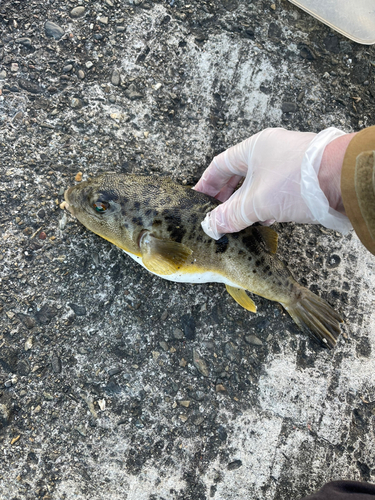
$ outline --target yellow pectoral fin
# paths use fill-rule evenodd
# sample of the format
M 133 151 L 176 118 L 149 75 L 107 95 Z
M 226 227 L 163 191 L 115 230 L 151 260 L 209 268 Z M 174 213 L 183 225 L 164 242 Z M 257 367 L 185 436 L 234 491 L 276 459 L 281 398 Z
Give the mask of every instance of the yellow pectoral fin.
M 170 240 L 164 240 L 157 238 L 147 231 L 141 238 L 140 242 L 140 246 L 142 257 L 142 262 L 148 270 L 154 273 L 162 275 L 167 275 L 175 273 L 185 262 L 192 253 L 193 253 L 191 249 L 184 245 Z
M 237 303 L 247 310 L 248 310 L 255 313 L 257 309 L 255 304 L 251 298 L 246 294 L 245 290 L 232 287 L 233 286 L 226 285 L 226 288 L 228 292 Z

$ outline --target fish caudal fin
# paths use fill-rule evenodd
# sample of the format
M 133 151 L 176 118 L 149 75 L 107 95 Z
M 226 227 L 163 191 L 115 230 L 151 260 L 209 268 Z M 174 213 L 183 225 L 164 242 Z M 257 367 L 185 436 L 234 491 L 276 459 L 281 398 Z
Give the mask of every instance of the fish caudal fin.
M 286 306 L 284 303 L 283 305 L 299 327 L 306 332 L 311 333 L 326 347 L 331 349 L 335 347 L 336 341 L 340 334 L 340 327 L 339 323 L 343 321 L 339 314 L 325 301 L 307 289 L 301 287 L 299 297 L 294 304 Z

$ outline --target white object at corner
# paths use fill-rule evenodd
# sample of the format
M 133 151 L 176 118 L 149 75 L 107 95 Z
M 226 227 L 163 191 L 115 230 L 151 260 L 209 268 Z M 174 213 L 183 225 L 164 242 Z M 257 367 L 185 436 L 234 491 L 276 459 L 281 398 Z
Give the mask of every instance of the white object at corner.
M 289 0 L 290 2 L 299 7 L 317 19 L 348 38 L 358 43 L 367 45 L 371 45 L 375 43 L 375 0 Z

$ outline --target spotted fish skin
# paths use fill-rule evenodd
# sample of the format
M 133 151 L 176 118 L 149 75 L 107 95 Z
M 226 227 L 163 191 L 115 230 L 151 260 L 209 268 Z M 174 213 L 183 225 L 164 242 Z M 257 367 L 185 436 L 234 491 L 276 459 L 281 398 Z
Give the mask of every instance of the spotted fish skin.
M 200 225 L 208 212 L 214 209 L 220 202 L 209 196 L 178 184 L 167 178 L 158 178 L 128 174 L 106 173 L 70 188 L 64 194 L 70 212 L 90 230 L 126 251 L 132 258 L 152 272 L 166 279 L 182 282 L 218 282 L 225 283 L 230 294 L 244 307 L 255 312 L 255 305 L 243 290 L 247 290 L 253 293 L 282 304 L 301 328 L 312 333 L 327 347 L 333 347 L 340 332 L 339 323 L 342 319 L 327 303 L 296 282 L 287 268 L 275 255 L 277 244 L 277 235 L 272 229 L 261 226 L 252 226 L 240 232 L 226 235 L 216 241 L 207 236 Z M 98 203 L 106 209 L 99 214 L 94 207 Z

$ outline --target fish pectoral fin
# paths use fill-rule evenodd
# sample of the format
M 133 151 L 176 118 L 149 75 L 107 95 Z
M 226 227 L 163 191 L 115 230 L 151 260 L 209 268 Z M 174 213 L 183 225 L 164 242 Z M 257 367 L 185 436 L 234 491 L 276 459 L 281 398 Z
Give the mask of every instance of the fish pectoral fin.
M 226 288 L 228 292 L 237 303 L 247 310 L 248 310 L 255 313 L 257 309 L 255 304 L 251 298 L 247 295 L 245 290 L 226 285 Z
M 267 226 L 257 226 L 257 229 L 260 233 L 263 239 L 269 250 L 272 254 L 275 254 L 277 250 L 278 242 L 278 235 L 274 230 Z
M 169 240 L 165 240 L 157 238 L 147 231 L 141 236 L 140 243 L 140 248 L 142 256 L 142 261 L 145 267 L 151 272 L 162 275 L 167 275 L 175 273 L 185 262 L 189 256 L 193 253 L 191 249 L 185 245 Z

